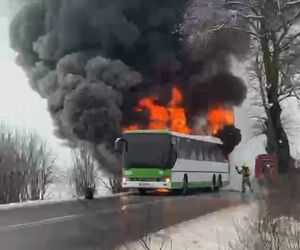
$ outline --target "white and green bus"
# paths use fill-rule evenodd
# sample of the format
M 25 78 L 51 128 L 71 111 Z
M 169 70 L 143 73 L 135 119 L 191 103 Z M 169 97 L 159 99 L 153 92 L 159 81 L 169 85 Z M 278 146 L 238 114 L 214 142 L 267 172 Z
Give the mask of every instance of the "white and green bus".
M 139 193 L 143 194 L 148 190 L 179 191 L 185 195 L 189 189 L 207 187 L 216 191 L 220 188 L 229 185 L 230 179 L 230 166 L 222 150 L 222 143 L 218 138 L 207 136 L 199 136 L 182 134 L 168 131 L 148 130 L 136 130 L 125 132 L 122 137 L 115 140 L 115 147 L 118 152 L 122 154 L 123 179 L 122 182 L 123 188 L 130 189 L 138 189 Z

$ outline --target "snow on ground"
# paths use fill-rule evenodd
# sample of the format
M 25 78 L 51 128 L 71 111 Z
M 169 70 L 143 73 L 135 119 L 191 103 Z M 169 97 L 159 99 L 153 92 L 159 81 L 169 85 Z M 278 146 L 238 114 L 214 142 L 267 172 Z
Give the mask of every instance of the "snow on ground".
M 80 200 L 84 199 L 84 197 L 77 197 L 69 198 L 70 197 L 60 200 L 48 199 L 44 200 L 28 201 L 16 203 L 2 204 L 0 204 L 0 211 L 2 210 L 6 210 L 23 207 L 29 207 L 47 205 L 61 203 L 73 201 Z M 97 193 L 94 197 L 95 199 L 102 198 L 106 198 L 120 196 L 127 195 L 130 193 L 128 192 L 113 194 L 108 192 L 105 194 L 101 193 L 100 195 L 98 194 Z
M 232 243 L 238 242 L 239 233 L 239 228 L 245 229 L 249 220 L 249 216 L 256 216 L 257 204 L 254 203 L 250 205 L 242 205 L 229 208 L 209 214 L 190 221 L 184 222 L 175 226 L 167 228 L 156 233 L 148 235 L 138 242 L 133 242 L 119 248 L 118 250 L 142 250 L 146 249 L 155 250 L 222 250 L 228 249 L 229 244 Z
M 4 204 L 0 204 L 0 210 L 28 206 L 37 206 L 45 204 L 56 204 L 54 203 L 73 201 L 78 199 L 82 199 L 85 197 L 78 197 L 75 193 L 74 189 L 71 184 L 71 168 L 67 168 L 64 170 L 57 168 L 55 171 L 55 177 L 52 183 L 48 186 L 47 191 L 45 196 L 45 200 L 28 201 L 17 203 Z M 107 178 L 100 174 L 98 170 L 98 174 L 96 177 L 96 192 L 94 196 L 96 198 L 103 198 L 108 197 L 115 196 L 103 183 L 103 181 L 106 182 Z M 125 193 L 120 193 L 118 195 L 122 195 Z

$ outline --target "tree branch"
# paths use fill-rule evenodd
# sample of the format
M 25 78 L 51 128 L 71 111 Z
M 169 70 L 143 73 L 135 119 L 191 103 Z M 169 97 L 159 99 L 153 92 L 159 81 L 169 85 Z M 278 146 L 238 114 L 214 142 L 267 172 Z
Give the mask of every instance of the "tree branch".
M 281 47 L 281 49 L 280 47 L 281 52 L 288 50 L 293 42 L 298 38 L 300 37 L 300 32 L 299 32 L 295 34 L 286 38 L 289 41 L 284 42 L 284 43 Z
M 292 7 L 290 6 L 298 5 L 299 4 L 300 6 L 300 0 L 296 0 L 294 1 L 290 1 L 285 4 L 285 6 Z

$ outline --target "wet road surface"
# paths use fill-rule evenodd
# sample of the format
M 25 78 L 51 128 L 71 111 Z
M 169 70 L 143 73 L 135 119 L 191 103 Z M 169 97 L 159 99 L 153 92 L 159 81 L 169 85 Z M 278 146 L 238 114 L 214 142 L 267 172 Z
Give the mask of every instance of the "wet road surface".
M 154 232 L 169 226 L 227 207 L 250 202 L 250 197 L 244 196 L 236 192 L 221 192 L 219 193 L 199 193 L 190 195 L 185 197 L 181 196 L 162 196 L 152 195 L 142 196 L 134 195 L 113 197 L 89 201 L 74 201 L 31 207 L 18 208 L 7 210 L 0 210 L 0 250 L 7 250 L 107 250 L 112 249 L 126 242 L 138 239 L 142 237 L 147 233 Z

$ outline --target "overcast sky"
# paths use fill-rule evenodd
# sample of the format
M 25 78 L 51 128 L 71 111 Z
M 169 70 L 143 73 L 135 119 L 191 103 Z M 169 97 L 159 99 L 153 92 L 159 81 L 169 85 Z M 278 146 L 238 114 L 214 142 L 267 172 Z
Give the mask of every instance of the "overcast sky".
M 0 93 L 0 121 L 6 121 L 21 128 L 26 128 L 35 130 L 49 142 L 52 147 L 57 153 L 61 161 L 61 165 L 65 165 L 65 163 L 62 159 L 69 161 L 70 157 L 68 149 L 61 146 L 61 142 L 53 136 L 53 127 L 52 122 L 46 107 L 46 102 L 42 99 L 30 88 L 24 73 L 14 62 L 16 54 L 10 49 L 9 44 L 8 30 L 9 26 L 10 18 L 16 10 L 17 2 L 22 0 L 0 0 L 0 62 L 1 78 L 0 82 L 1 86 Z M 287 111 L 292 115 L 288 116 L 293 119 L 293 122 L 288 124 L 293 126 L 289 134 L 292 146 L 291 149 L 293 155 L 300 157 L 299 151 L 300 143 L 300 117 L 299 106 L 295 103 L 289 103 Z M 248 119 L 245 115 L 245 110 L 242 110 L 236 113 L 241 116 L 240 118 L 236 117 L 237 125 L 242 129 L 244 133 L 250 129 L 245 125 L 248 124 Z M 261 142 L 260 144 L 259 151 L 261 151 Z
M 47 110 L 46 102 L 30 88 L 25 75 L 21 68 L 16 65 L 14 61 L 16 56 L 13 50 L 10 50 L 8 33 L 10 18 L 13 14 L 14 8 L 12 8 L 12 2 L 8 5 L 9 2 L 4 0 L 0 0 L 0 62 L 1 78 L 0 82 L 1 86 L 0 93 L 0 121 L 4 121 L 19 128 L 23 128 L 35 130 L 43 137 L 47 140 L 53 149 L 58 155 L 60 164 L 64 165 L 69 159 L 69 150 L 66 148 L 61 146 L 61 142 L 53 136 L 53 127 L 51 118 Z

